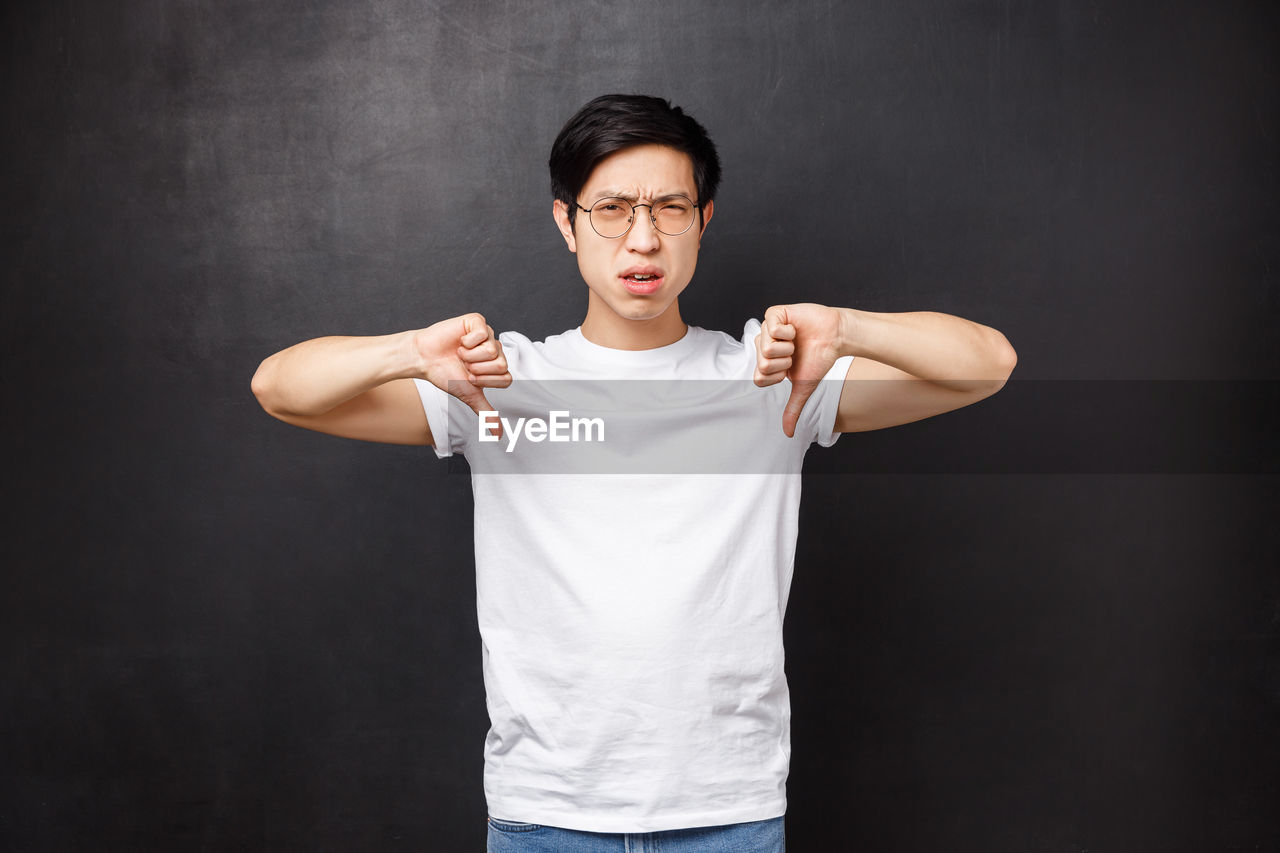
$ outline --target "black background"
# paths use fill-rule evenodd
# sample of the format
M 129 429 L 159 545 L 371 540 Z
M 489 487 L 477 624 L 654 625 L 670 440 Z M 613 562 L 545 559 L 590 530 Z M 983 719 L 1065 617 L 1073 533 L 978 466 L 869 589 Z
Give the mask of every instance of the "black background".
M 589 97 L 614 90 L 662 94 L 700 118 L 720 146 L 726 178 L 683 311 L 689 322 L 734 333 L 773 302 L 814 301 L 879 311 L 944 310 L 1002 329 L 1020 353 L 1014 382 L 977 407 L 811 452 L 786 638 L 794 717 L 788 832 L 790 850 L 1030 851 L 1265 850 L 1280 847 L 1280 542 L 1275 451 L 1280 311 L 1280 18 L 1272 2 L 922 2 L 797 3 L 61 2 L 4 6 L 3 435 L 8 458 L 0 687 L 0 847 L 12 850 L 480 850 L 485 837 L 481 750 L 487 725 L 476 627 L 468 477 L 427 450 L 349 442 L 280 425 L 258 409 L 248 382 L 262 357 L 306 337 L 396 332 L 471 310 L 536 339 L 578 325 L 586 293 L 552 220 L 545 159 L 560 124 Z

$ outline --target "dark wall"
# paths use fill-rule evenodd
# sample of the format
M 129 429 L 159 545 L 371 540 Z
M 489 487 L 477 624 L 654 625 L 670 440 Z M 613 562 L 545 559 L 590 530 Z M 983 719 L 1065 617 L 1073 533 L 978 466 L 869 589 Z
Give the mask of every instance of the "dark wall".
M 482 744 L 487 725 L 475 613 L 468 476 L 426 450 L 342 441 L 279 424 L 259 410 L 248 383 L 262 357 L 306 337 L 397 332 L 470 310 L 538 339 L 579 323 L 586 292 L 552 222 L 545 160 L 556 131 L 578 105 L 607 90 L 661 93 L 699 117 L 720 145 L 726 178 L 683 313 L 694 324 L 733 331 L 774 302 L 814 301 L 879 311 L 942 310 L 997 327 L 1020 352 L 1015 382 L 977 407 L 811 452 L 787 636 L 794 719 L 788 834 L 792 849 L 1082 851 L 1274 849 L 1280 842 L 1280 597 L 1276 435 L 1280 302 L 1280 17 L 1266 2 L 938 2 L 776 3 L 49 2 L 4 6 L 3 434 L 9 457 L 0 618 L 0 848 L 15 850 L 480 850 L 483 842 Z

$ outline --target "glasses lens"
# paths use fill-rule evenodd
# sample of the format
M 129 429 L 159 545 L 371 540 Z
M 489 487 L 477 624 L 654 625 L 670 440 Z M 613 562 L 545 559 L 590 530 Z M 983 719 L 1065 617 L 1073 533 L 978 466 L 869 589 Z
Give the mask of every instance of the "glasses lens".
M 590 221 L 593 228 L 602 236 L 608 238 L 621 236 L 629 229 L 632 217 L 632 207 L 625 199 L 607 198 L 594 203 L 590 211 Z
M 659 200 L 653 204 L 653 214 L 658 230 L 668 235 L 675 236 L 683 233 L 691 227 L 693 223 L 696 209 L 690 199 L 681 196 Z

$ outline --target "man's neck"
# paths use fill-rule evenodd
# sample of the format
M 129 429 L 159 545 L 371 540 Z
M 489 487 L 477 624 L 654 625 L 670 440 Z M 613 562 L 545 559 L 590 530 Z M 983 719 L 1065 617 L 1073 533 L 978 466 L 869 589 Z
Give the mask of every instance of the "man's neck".
M 581 325 L 582 334 L 589 342 L 605 347 L 622 350 L 647 350 L 669 345 L 681 340 L 687 332 L 687 325 L 681 318 L 677 300 L 662 315 L 653 318 L 637 320 L 621 317 L 606 306 L 597 306 L 593 298 L 586 317 Z

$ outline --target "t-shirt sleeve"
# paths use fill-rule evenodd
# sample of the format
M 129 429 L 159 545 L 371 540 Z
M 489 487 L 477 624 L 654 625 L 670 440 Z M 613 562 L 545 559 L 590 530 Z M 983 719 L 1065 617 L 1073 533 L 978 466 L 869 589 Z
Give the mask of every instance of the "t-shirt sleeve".
M 841 395 L 845 378 L 853 359 L 852 355 L 838 358 L 828 371 L 811 397 L 807 400 L 799 418 L 796 429 L 796 436 L 804 436 L 824 447 L 831 447 L 842 435 L 834 430 Z
M 461 450 L 461 437 L 450 425 L 450 402 L 456 399 L 430 382 L 415 377 L 414 381 L 427 418 L 433 441 L 433 445 L 438 458 L 446 458 Z
M 836 360 L 812 395 L 806 402 L 796 425 L 795 436 L 810 443 L 815 442 L 824 447 L 831 447 L 841 436 L 834 429 L 844 379 L 853 360 L 853 356 L 845 356 Z M 753 372 L 756 357 L 755 338 L 760 333 L 762 325 L 760 320 L 752 319 L 745 324 L 742 341 L 746 348 Z M 790 393 L 790 381 L 784 380 L 771 388 L 778 394 L 783 407 Z

